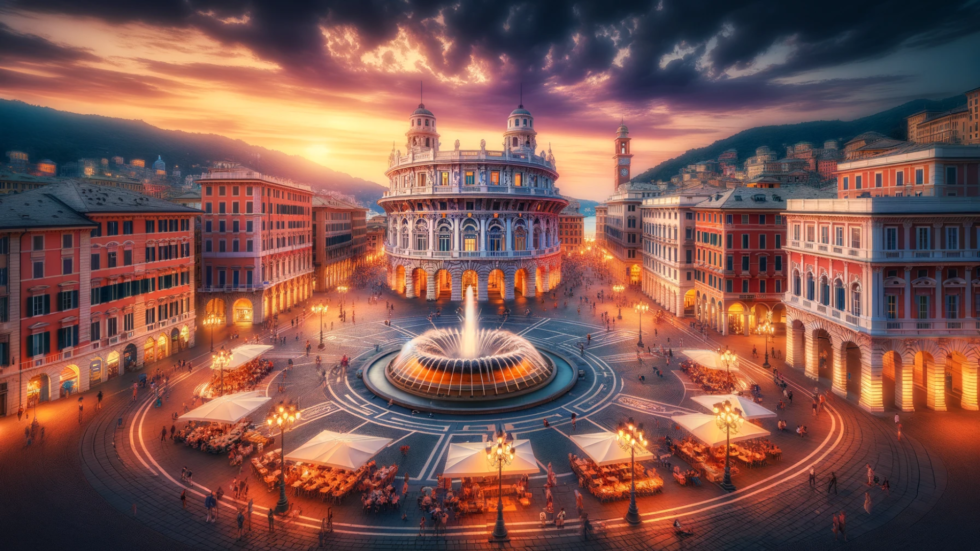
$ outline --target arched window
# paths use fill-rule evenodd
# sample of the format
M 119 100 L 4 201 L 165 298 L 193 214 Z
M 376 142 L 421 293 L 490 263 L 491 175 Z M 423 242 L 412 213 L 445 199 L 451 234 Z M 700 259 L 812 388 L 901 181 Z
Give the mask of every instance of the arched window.
M 518 227 L 514 233 L 514 250 L 521 251 L 528 249 L 527 244 L 527 231 L 522 227 Z
M 409 233 L 407 225 L 403 225 L 401 233 L 401 249 L 409 249 Z
M 464 223 L 462 230 L 463 248 L 464 251 L 478 251 L 478 228 L 476 222 L 471 219 L 467 219 Z
M 438 231 L 438 251 L 447 252 L 452 250 L 452 232 L 449 225 L 442 225 Z
M 807 273 L 806 282 L 806 296 L 807 300 L 815 300 L 815 284 L 814 279 L 812 273 Z
M 492 251 L 503 251 L 503 245 L 502 230 L 500 226 L 494 225 L 488 230 L 488 237 L 487 250 Z
M 854 283 L 851 287 L 852 308 L 851 313 L 855 316 L 861 316 L 861 291 L 859 283 Z
M 417 126 L 421 126 L 422 125 L 422 121 L 423 120 L 419 119 L 417 121 Z
M 830 304 L 830 285 L 826 276 L 822 276 L 820 279 L 820 303 L 826 306 Z
M 799 296 L 801 295 L 802 289 L 801 280 L 800 275 L 798 271 L 794 271 L 793 282 L 793 291 L 794 295 Z
M 517 147 L 518 145 L 518 139 L 516 136 L 512 138 L 512 145 L 513 147 Z
M 528 124 L 528 120 L 526 118 L 524 119 L 523 120 L 523 126 L 525 126 L 525 128 Z
M 429 120 L 425 120 L 425 126 L 429 126 Z
M 430 146 L 430 138 L 426 137 L 428 138 L 425 138 L 425 146 L 428 147 Z
M 428 250 L 428 227 L 425 221 L 420 219 L 415 222 L 415 250 Z
M 834 284 L 835 302 L 834 306 L 837 310 L 842 311 L 846 308 L 846 299 L 845 290 L 842 281 L 838 279 L 833 282 Z

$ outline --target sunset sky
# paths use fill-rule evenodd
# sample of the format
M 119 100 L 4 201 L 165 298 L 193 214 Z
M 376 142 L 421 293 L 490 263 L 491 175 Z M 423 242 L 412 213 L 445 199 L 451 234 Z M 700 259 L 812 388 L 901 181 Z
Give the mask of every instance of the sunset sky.
M 482 137 L 490 148 L 499 148 L 508 113 L 517 106 L 519 85 L 523 82 L 525 107 L 535 114 L 539 145 L 550 145 L 557 158 L 562 193 L 601 201 L 610 190 L 612 138 L 622 116 L 632 131 L 635 174 L 677 154 L 753 126 L 867 115 L 919 97 L 949 97 L 980 85 L 980 1 L 886 2 L 837 1 L 797 2 L 661 0 L 637 2 L 468 1 L 316 1 L 156 0 L 150 1 L 0 0 L 0 97 L 76 112 L 142 120 L 165 129 L 216 133 L 308 158 L 339 171 L 381 183 L 392 141 L 403 151 L 407 117 L 419 102 L 419 83 L 424 81 L 426 106 L 438 117 L 443 148 L 451 149 L 457 137 L 465 148 L 477 148 Z

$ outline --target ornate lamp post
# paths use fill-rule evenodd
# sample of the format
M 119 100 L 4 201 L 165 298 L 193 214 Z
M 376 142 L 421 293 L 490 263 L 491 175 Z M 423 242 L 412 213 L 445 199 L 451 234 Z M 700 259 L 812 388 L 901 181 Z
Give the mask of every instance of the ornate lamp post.
M 612 285 L 612 289 L 615 294 L 617 302 L 619 305 L 620 295 L 625 288 L 622 284 Z M 622 319 L 622 310 L 621 306 L 618 306 L 618 314 L 617 319 Z
M 280 496 L 275 508 L 276 512 L 281 514 L 287 512 L 289 505 L 286 494 L 285 485 L 285 473 L 284 452 L 285 446 L 284 437 L 284 433 L 291 428 L 294 423 L 300 419 L 300 411 L 294 402 L 286 403 L 281 403 L 270 412 L 267 417 L 267 423 L 273 430 L 277 427 L 280 431 L 280 442 L 281 446 L 280 463 Z
M 774 325 L 772 323 L 772 313 L 771 311 L 767 313 L 767 318 L 765 322 L 757 327 L 756 332 L 765 336 L 765 359 L 763 367 L 767 369 L 771 368 L 769 361 L 769 348 L 770 338 L 774 335 L 775 329 Z
M 638 448 L 644 449 L 647 443 L 644 437 L 642 426 L 635 423 L 631 417 L 625 423 L 621 423 L 618 429 L 617 436 L 617 440 L 621 448 L 630 452 L 631 487 L 630 492 L 630 503 L 625 518 L 628 523 L 632 525 L 637 525 L 641 523 L 636 503 L 635 480 L 635 450 Z
M 215 327 L 221 323 L 221 318 L 217 314 L 213 312 L 209 312 L 205 317 L 201 324 L 210 329 L 210 352 L 214 352 L 213 342 L 213 332 Z
M 731 481 L 730 462 L 730 436 L 734 433 L 736 434 L 744 422 L 741 410 L 730 403 L 727 399 L 724 403 L 717 403 L 712 407 L 716 418 L 716 424 L 719 429 L 726 431 L 725 467 L 724 479 L 720 487 L 729 492 L 736 490 Z
M 341 305 L 341 309 L 343 312 L 344 302 L 344 298 L 349 289 L 347 286 L 341 285 L 343 286 L 339 286 L 335 289 L 341 294 L 342 300 Z
M 504 466 L 510 464 L 515 456 L 511 437 L 500 430 L 486 443 L 487 460 L 490 466 L 498 468 L 498 494 L 497 517 L 495 525 L 489 541 L 493 543 L 501 543 L 509 541 L 508 533 L 504 523 L 502 497 L 502 470 Z
M 638 317 L 639 339 L 637 345 L 639 348 L 643 348 L 644 344 L 642 340 L 642 316 L 644 312 L 648 311 L 649 307 L 646 303 L 638 303 L 634 308 L 638 313 Z
M 230 363 L 231 357 L 231 353 L 225 350 L 223 346 L 218 352 L 212 356 L 212 369 L 215 365 L 220 370 L 221 388 L 220 395 L 223 397 L 224 393 L 223 372 L 226 366 Z
M 738 364 L 738 360 L 737 355 L 729 350 L 725 350 L 725 352 L 720 354 L 719 358 L 722 364 L 726 367 L 726 372 L 730 383 L 731 377 L 730 370 L 733 366 L 737 368 Z
M 323 340 L 323 315 L 327 312 L 329 307 L 325 303 L 321 302 L 312 306 L 311 309 L 313 313 L 319 314 L 320 322 L 320 340 L 318 348 L 322 350 L 325 346 Z

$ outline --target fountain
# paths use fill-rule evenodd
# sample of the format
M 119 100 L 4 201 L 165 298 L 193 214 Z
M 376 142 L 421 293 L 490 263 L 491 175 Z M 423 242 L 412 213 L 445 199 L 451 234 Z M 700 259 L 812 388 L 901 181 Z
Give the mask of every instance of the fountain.
M 543 357 L 526 339 L 506 331 L 489 329 L 479 330 L 477 309 L 472 286 L 466 292 L 462 332 L 452 329 L 438 329 L 429 331 L 407 343 L 397 357 L 388 366 L 386 375 L 391 382 L 406 392 L 419 396 L 436 397 L 452 400 L 493 399 L 501 396 L 527 393 L 550 381 L 554 374 L 554 365 Z
M 401 405 L 421 410 L 460 413 L 500 412 L 526 408 L 558 397 L 574 385 L 576 377 L 570 362 L 553 352 L 537 348 L 523 337 L 502 329 L 479 329 L 479 313 L 472 286 L 466 289 L 461 328 L 434 328 L 414 338 L 396 351 L 387 351 L 372 361 L 363 376 L 364 383 L 372 392 Z

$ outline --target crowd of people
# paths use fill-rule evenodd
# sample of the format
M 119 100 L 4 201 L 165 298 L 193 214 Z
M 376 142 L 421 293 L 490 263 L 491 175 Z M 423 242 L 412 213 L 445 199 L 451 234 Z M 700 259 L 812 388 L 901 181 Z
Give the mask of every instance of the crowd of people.
M 182 428 L 173 433 L 172 440 L 176 443 L 183 443 L 189 447 L 214 454 L 223 454 L 228 453 L 231 460 L 241 462 L 240 455 L 243 459 L 257 449 L 260 451 L 269 440 L 253 430 L 251 420 L 246 418 L 234 424 L 209 423 L 190 421 Z
M 230 370 L 212 370 L 210 384 L 208 388 L 210 397 L 254 390 L 260 381 L 273 370 L 273 361 L 256 358 L 237 368 Z
M 569 458 L 572 469 L 579 481 L 579 485 L 587 490 L 602 502 L 629 498 L 631 478 L 630 463 L 626 462 L 608 466 L 599 466 L 588 458 L 580 457 L 570 453 Z M 635 470 L 632 474 L 638 496 L 652 495 L 662 491 L 664 484 L 663 480 L 652 467 L 648 468 L 639 463 L 635 463 Z
M 682 371 L 696 384 L 700 385 L 703 391 L 708 394 L 728 394 L 734 392 L 738 385 L 738 378 L 734 375 L 726 371 L 710 369 L 704 367 L 690 360 L 684 360 L 680 365 Z

